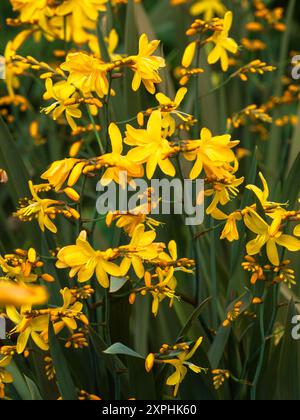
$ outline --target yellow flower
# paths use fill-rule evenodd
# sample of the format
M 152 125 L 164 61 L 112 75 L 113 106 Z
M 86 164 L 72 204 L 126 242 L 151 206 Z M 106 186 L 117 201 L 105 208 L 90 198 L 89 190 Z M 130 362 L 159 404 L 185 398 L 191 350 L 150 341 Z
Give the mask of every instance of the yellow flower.
M 145 273 L 145 269 L 143 263 L 146 261 L 150 261 L 156 259 L 163 248 L 163 244 L 158 243 L 154 243 L 156 238 L 156 234 L 153 230 L 145 232 L 145 225 L 138 225 L 133 234 L 130 244 L 124 247 L 120 247 L 120 251 L 124 253 L 125 256 L 121 264 L 121 269 L 122 275 L 126 275 L 132 266 L 136 274 L 139 278 L 143 278 Z
M 223 71 L 225 72 L 228 70 L 229 64 L 228 51 L 234 54 L 238 53 L 238 45 L 233 39 L 229 37 L 229 32 L 232 26 L 233 16 L 232 12 L 227 12 L 224 18 L 224 26 L 222 31 L 216 31 L 210 40 L 215 44 L 215 46 L 208 56 L 208 64 L 214 64 L 221 59 L 221 66 Z
M 201 173 L 203 169 L 204 169 L 208 176 L 212 173 L 216 173 L 219 177 L 223 171 L 224 165 L 237 161 L 234 153 L 231 149 L 238 145 L 240 141 L 231 141 L 231 135 L 226 135 L 213 137 L 211 132 L 205 128 L 201 130 L 200 136 L 200 140 L 187 141 L 185 144 L 185 158 L 191 161 L 196 160 L 193 168 L 190 174 L 190 179 L 196 179 Z M 227 175 L 228 171 L 224 171 Z
M 132 90 L 137 91 L 140 87 L 142 82 L 149 93 L 154 94 L 155 92 L 155 84 L 161 83 L 161 79 L 158 73 L 159 69 L 166 67 L 165 60 L 161 57 L 152 55 L 157 49 L 161 41 L 156 40 L 149 42 L 147 35 L 143 34 L 140 38 L 139 43 L 139 51 L 137 55 L 129 57 L 123 61 L 128 64 L 134 72 L 134 77 L 132 83 Z
M 56 214 L 55 205 L 61 205 L 61 202 L 55 200 L 47 199 L 41 199 L 36 192 L 33 185 L 32 181 L 29 181 L 29 185 L 30 191 L 32 195 L 32 199 L 28 201 L 27 206 L 19 208 L 15 214 L 14 212 L 14 217 L 16 217 L 23 221 L 30 221 L 33 219 L 37 219 L 41 230 L 44 232 L 46 228 L 53 233 L 57 233 L 57 229 L 53 222 L 52 223 L 51 217 Z
M 75 245 L 67 246 L 61 249 L 57 256 L 58 260 L 56 264 L 57 268 L 70 268 L 70 278 L 74 278 L 77 274 L 79 283 L 87 282 L 95 275 L 100 285 L 105 288 L 109 288 L 110 283 L 108 275 L 119 277 L 122 275 L 120 268 L 111 261 L 117 258 L 116 251 L 111 249 L 104 251 L 95 251 L 87 241 L 87 235 L 85 231 L 82 231 L 77 240 Z
M 147 292 L 149 291 L 152 296 L 153 300 L 152 305 L 152 312 L 155 317 L 157 316 L 159 309 L 159 305 L 167 296 L 170 300 L 170 308 L 172 305 L 174 300 L 175 294 L 175 290 L 177 285 L 177 281 L 174 275 L 175 270 L 174 267 L 170 267 L 164 270 L 157 266 L 155 276 L 153 276 L 158 278 L 158 282 L 152 285 L 152 277 L 150 273 L 145 274 L 145 287 L 144 291 Z
M 226 11 L 226 7 L 222 4 L 220 0 L 199 0 L 191 7 L 190 11 L 193 16 L 196 16 L 204 14 L 204 20 L 208 21 L 212 19 L 216 15 L 221 17 L 224 16 L 224 15 Z
M 48 330 L 49 316 L 47 315 L 41 316 L 34 318 L 25 315 L 26 313 L 31 311 L 31 306 L 22 306 L 20 313 L 19 313 L 14 306 L 7 306 L 6 311 L 8 318 L 17 326 L 10 331 L 10 335 L 14 334 L 18 334 L 17 347 L 17 353 L 22 354 L 26 347 L 29 339 L 32 338 L 36 345 L 41 349 L 45 351 L 49 349 L 48 343 L 41 338 L 41 333 Z
M 281 230 L 281 216 L 274 219 L 271 225 L 270 225 L 265 221 L 253 210 L 249 208 L 247 213 L 244 218 L 245 223 L 248 228 L 257 235 L 256 239 L 250 241 L 247 245 L 247 253 L 251 256 L 259 254 L 262 248 L 266 245 L 267 255 L 271 263 L 275 266 L 280 266 L 280 261 L 277 246 L 281 246 L 288 249 L 290 251 L 295 252 L 300 250 L 300 241 L 292 236 L 284 234 Z
M 0 267 L 5 275 L 10 279 L 15 280 L 19 282 L 31 283 L 37 281 L 38 275 L 33 272 L 33 268 L 39 268 L 43 266 L 43 264 L 37 257 L 36 251 L 32 248 L 30 248 L 29 251 L 17 250 L 15 254 L 10 254 L 4 255 L 4 259 L 0 254 Z
M 238 188 L 244 181 L 244 177 L 240 178 L 237 178 L 233 175 L 224 180 L 216 181 L 212 181 L 212 188 L 205 191 L 205 196 L 213 196 L 213 199 L 210 205 L 206 210 L 207 214 L 212 214 L 219 204 L 223 206 L 227 204 L 231 199 L 237 196 L 239 192 Z
M 131 238 L 137 226 L 145 223 L 149 228 L 153 230 L 161 224 L 161 223 L 149 217 L 143 213 L 138 213 L 138 209 L 136 209 L 129 213 L 123 214 L 118 212 L 114 213 L 108 213 L 106 220 L 107 226 L 110 227 L 113 221 L 117 220 L 116 226 L 121 229 L 123 229 Z
M 141 129 L 137 129 L 127 124 L 127 129 L 125 143 L 131 146 L 136 146 L 135 148 L 129 151 L 128 156 L 129 159 L 139 164 L 147 163 L 147 176 L 150 180 L 153 176 L 158 165 L 163 173 L 172 177 L 174 177 L 176 172 L 175 168 L 169 158 L 174 152 L 174 148 L 169 144 L 168 140 L 163 137 L 162 132 L 162 116 L 160 111 L 154 111 L 151 115 L 148 122 L 146 130 Z
M 22 284 L 17 284 L 0 278 L 0 306 L 12 305 L 18 307 L 26 305 L 40 305 L 46 303 L 48 299 L 48 295 L 47 291 L 44 287 L 38 286 L 26 286 Z
M 62 214 L 65 218 L 73 218 L 77 220 L 81 217 L 75 209 L 68 207 L 64 202 L 48 199 L 43 199 L 38 196 L 38 186 L 33 185 L 32 181 L 29 181 L 29 185 L 30 191 L 32 195 L 32 199 L 28 199 L 26 198 L 20 201 L 20 208 L 12 215 L 17 218 L 18 218 L 23 222 L 29 222 L 33 220 L 33 219 L 37 219 L 41 230 L 44 232 L 46 228 L 53 233 L 57 233 L 57 229 L 52 220 L 55 219 L 58 214 Z
M 107 76 L 107 73 L 110 68 L 110 65 L 105 63 L 99 59 L 82 52 L 75 53 L 71 53 L 67 55 L 65 63 L 61 64 L 61 69 L 69 72 L 68 81 L 69 84 L 74 86 L 86 95 L 90 95 L 92 92 L 96 92 L 99 97 L 102 98 L 108 94 L 109 88 L 109 84 Z
M 173 359 L 168 360 L 164 360 L 163 363 L 172 365 L 175 369 L 175 372 L 168 378 L 166 382 L 168 386 L 174 386 L 174 395 L 176 398 L 179 388 L 180 384 L 182 383 L 185 377 L 188 372 L 188 368 L 194 372 L 200 374 L 204 369 L 197 366 L 189 361 L 194 355 L 202 343 L 204 338 L 200 337 L 197 341 L 192 349 L 188 349 L 181 352 Z
M 262 173 L 259 173 L 259 176 L 262 182 L 263 186 L 263 190 L 258 187 L 255 185 L 248 185 L 246 188 L 253 192 L 259 200 L 260 201 L 262 206 L 265 210 L 268 215 L 269 216 L 274 219 L 284 215 L 287 211 L 280 206 L 285 204 L 273 202 L 269 201 L 269 198 L 270 192 L 268 184 L 265 178 Z
M 83 304 L 75 299 L 70 289 L 65 288 L 60 291 L 63 298 L 63 306 L 58 308 L 52 309 L 50 310 L 51 320 L 54 324 L 54 329 L 56 334 L 62 330 L 65 326 L 72 332 L 77 329 L 77 324 L 76 319 L 82 319 L 86 320 L 85 316 L 82 314 Z M 47 341 L 48 339 L 48 332 L 43 332 L 42 337 Z
M 226 238 L 230 243 L 239 239 L 239 233 L 237 227 L 237 222 L 242 220 L 242 217 L 241 212 L 237 211 L 232 213 L 229 215 L 227 215 L 217 208 L 213 210 L 211 214 L 214 219 L 219 220 L 226 220 L 226 223 L 221 235 L 220 239 L 222 239 L 222 240 Z
M 101 184 L 105 186 L 110 184 L 113 181 L 121 185 L 124 190 L 126 186 L 126 182 L 131 183 L 132 178 L 140 178 L 144 176 L 144 172 L 143 168 L 140 164 L 136 164 L 131 161 L 128 157 L 122 156 L 123 148 L 123 141 L 121 133 L 119 129 L 113 122 L 109 127 L 109 133 L 111 141 L 112 147 L 112 153 L 107 154 L 102 156 L 100 160 L 103 166 L 110 166 L 106 170 L 101 180 Z M 126 174 L 126 177 L 122 176 L 122 175 Z
M 107 226 L 110 227 L 113 221 L 117 221 L 116 226 L 121 229 L 123 229 L 131 238 L 137 226 L 141 224 L 145 224 L 148 227 L 153 230 L 162 224 L 147 215 L 151 214 L 152 209 L 156 209 L 159 204 L 159 200 L 152 197 L 153 190 L 150 188 L 140 195 L 140 199 L 142 204 L 133 209 L 128 212 L 110 212 L 107 214 L 106 221 Z M 145 199 L 148 202 L 144 202 Z
M 73 39 L 75 43 L 81 44 L 87 42 L 89 38 L 89 30 L 95 29 L 98 16 L 99 12 L 103 12 L 107 10 L 106 9 L 107 0 L 64 0 L 56 9 L 55 13 L 59 16 L 66 17 L 67 28 L 71 33 Z
M 78 96 L 76 92 L 76 88 L 67 82 L 63 81 L 58 82 L 53 85 L 52 79 L 48 78 L 46 81 L 46 91 L 44 95 L 44 99 L 48 100 L 53 98 L 57 101 L 42 110 L 47 114 L 50 114 L 52 111 L 52 116 L 55 121 L 65 112 L 66 119 L 72 129 L 75 130 L 77 126 L 74 120 L 74 117 L 78 119 L 82 117 L 82 113 L 76 100 Z M 75 103 L 71 100 L 74 99 Z
M 184 121 L 188 121 L 188 115 L 180 112 L 178 110 L 187 92 L 187 88 L 180 88 L 177 93 L 174 100 L 171 99 L 162 93 L 158 93 L 156 96 L 157 101 L 159 102 L 162 114 L 162 127 L 167 131 L 167 135 L 170 136 L 175 132 L 176 123 L 172 115 L 173 114 L 177 116 Z
M 19 49 L 28 37 L 31 35 L 32 31 L 30 30 L 25 30 L 16 36 L 14 40 L 8 42 L 6 46 L 4 54 L 5 60 L 5 82 L 7 86 L 8 92 L 10 96 L 14 96 L 15 92 L 14 91 L 20 87 L 20 83 L 18 77 L 23 74 L 26 69 L 28 69 L 28 65 L 20 61 L 14 61 L 13 59 Z
M 80 159 L 72 158 L 62 160 L 53 162 L 48 170 L 42 174 L 41 178 L 48 181 L 55 189 L 58 193 L 62 188 L 67 179 L 70 178 L 70 182 L 68 182 L 68 186 L 73 186 L 78 180 L 82 172 L 82 170 L 86 163 L 81 161 Z
M 19 13 L 19 19 L 23 22 L 38 20 L 40 17 L 41 12 L 47 8 L 48 0 L 10 0 L 13 7 L 13 10 Z

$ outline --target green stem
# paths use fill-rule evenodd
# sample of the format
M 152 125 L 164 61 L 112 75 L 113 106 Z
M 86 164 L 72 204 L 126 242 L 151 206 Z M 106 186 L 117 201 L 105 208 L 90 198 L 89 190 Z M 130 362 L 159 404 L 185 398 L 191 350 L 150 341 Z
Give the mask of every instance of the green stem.
M 104 320 L 105 326 L 104 331 L 106 344 L 109 346 L 112 344 L 110 330 L 110 299 L 109 290 L 106 289 L 105 291 L 104 308 Z
M 195 111 L 195 118 L 197 119 L 197 123 L 195 127 L 196 134 L 198 134 L 200 130 L 200 100 L 199 83 L 199 79 L 196 75 L 195 78 L 195 102 L 194 107 Z M 197 48 L 196 59 L 196 68 L 200 67 L 199 66 L 201 50 L 201 46 L 199 44 Z
M 201 300 L 200 285 L 201 269 L 200 265 L 201 255 L 199 251 L 199 244 L 197 240 L 195 240 L 196 234 L 194 227 L 190 225 L 189 228 L 191 239 L 193 246 L 194 255 L 196 264 L 195 271 L 196 285 L 195 290 L 196 288 L 196 305 L 198 305 L 199 304 Z M 181 165 L 179 156 L 177 155 L 176 157 L 178 169 L 179 171 L 180 177 L 183 183 L 184 183 L 184 177 Z M 187 216 L 185 213 L 185 217 Z
M 286 67 L 284 62 L 288 54 L 289 45 L 290 41 L 291 33 L 293 26 L 293 20 L 294 12 L 296 4 L 296 0 L 290 0 L 287 13 L 286 26 L 286 30 L 283 36 L 282 42 L 279 62 L 281 63 L 279 67 L 277 80 L 277 84 L 274 92 L 274 96 L 280 96 L 283 90 L 282 77 L 284 76 Z M 271 131 L 270 136 L 270 140 L 266 158 L 267 165 L 270 175 L 274 175 L 271 178 L 271 184 L 274 186 L 278 180 L 278 176 L 277 172 L 278 164 L 282 151 L 281 149 L 282 143 L 281 129 L 274 124 Z M 274 113 L 274 120 L 277 116 L 277 112 Z
M 213 303 L 212 307 L 213 313 L 213 325 L 216 330 L 218 326 L 218 315 L 217 308 L 218 304 L 217 281 L 216 258 L 216 233 L 214 229 L 214 220 L 211 216 L 210 223 L 210 225 L 212 230 L 210 234 L 210 259 L 211 279 L 211 283 Z
M 109 106 L 111 97 L 112 81 L 112 74 L 113 73 L 109 72 L 109 83 L 108 94 L 105 103 L 105 121 L 106 125 L 105 129 L 106 137 L 106 147 L 109 143 L 109 127 L 110 123 Z
M 83 205 L 85 186 L 86 188 L 86 177 L 83 178 L 83 180 L 80 195 L 80 201 L 78 205 L 78 211 L 80 215 L 80 219 L 78 220 L 77 229 L 77 234 L 79 235 L 82 228 L 83 223 L 82 216 Z
M 264 320 L 265 308 L 265 304 L 266 303 L 263 303 L 260 308 L 260 332 L 262 341 L 262 345 L 260 351 L 259 359 L 253 383 L 253 387 L 251 391 L 251 401 L 255 401 L 257 397 L 257 388 L 258 384 L 261 374 L 263 366 L 264 358 L 265 354 L 266 342 L 265 329 Z M 265 302 L 265 300 L 267 296 L 267 289 L 264 293 L 263 300 Z
M 90 120 L 93 126 L 94 131 L 100 150 L 102 156 L 103 154 L 104 156 L 105 152 L 100 136 L 98 131 L 96 125 L 94 118 L 92 115 L 88 105 L 87 106 L 87 112 Z

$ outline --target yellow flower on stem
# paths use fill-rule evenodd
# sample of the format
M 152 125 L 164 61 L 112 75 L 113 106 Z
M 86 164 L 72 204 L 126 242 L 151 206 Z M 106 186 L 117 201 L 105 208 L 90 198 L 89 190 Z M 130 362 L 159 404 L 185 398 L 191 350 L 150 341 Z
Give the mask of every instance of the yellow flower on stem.
M 69 288 L 65 288 L 60 291 L 63 298 L 63 306 L 54 309 L 50 309 L 49 312 L 50 318 L 52 322 L 55 333 L 56 334 L 63 330 L 64 327 L 67 327 L 73 335 L 74 330 L 77 330 L 77 320 L 81 320 L 87 326 L 89 323 L 85 315 L 82 313 L 83 305 L 82 303 L 77 301 Z M 42 338 L 48 343 L 48 330 L 42 333 Z
M 187 88 L 180 88 L 177 93 L 174 100 L 171 99 L 164 94 L 160 93 L 156 94 L 156 98 L 160 105 L 161 110 L 162 114 L 162 125 L 165 130 L 167 130 L 167 135 L 170 136 L 174 133 L 176 126 L 176 122 L 172 115 L 175 115 L 185 122 L 189 120 L 188 115 L 179 111 L 178 110 L 184 98 L 187 93 Z
M 132 90 L 137 91 L 140 87 L 142 82 L 149 93 L 154 94 L 156 90 L 154 86 L 162 81 L 160 77 L 158 72 L 160 68 L 164 68 L 166 66 L 165 61 L 162 57 L 152 55 L 157 49 L 161 41 L 155 40 L 149 42 L 148 38 L 146 34 L 142 34 L 139 41 L 139 51 L 137 55 L 126 58 L 123 62 L 129 66 L 134 72 L 134 77 L 132 83 Z
M 114 220 L 117 220 L 116 226 L 121 229 L 123 229 L 131 238 L 137 226 L 141 224 L 144 224 L 153 230 L 161 225 L 161 223 L 143 213 L 131 212 L 124 214 L 117 212 L 113 213 L 108 213 L 106 219 L 106 223 L 109 228 Z
M 88 242 L 86 231 L 82 231 L 77 240 L 75 245 L 67 246 L 61 249 L 57 256 L 58 260 L 56 266 L 61 269 L 70 268 L 70 278 L 74 278 L 77 274 L 79 283 L 83 283 L 88 281 L 95 275 L 100 285 L 105 288 L 109 288 L 110 283 L 109 279 L 109 275 L 118 277 L 122 277 L 122 272 L 118 266 L 112 262 L 118 255 L 116 250 L 109 249 L 105 251 L 95 251 Z
M 145 225 L 138 225 L 133 234 L 130 244 L 119 248 L 121 253 L 125 255 L 121 264 L 121 269 L 122 275 L 126 275 L 132 266 L 136 274 L 139 278 L 143 278 L 145 273 L 144 262 L 153 260 L 157 258 L 159 254 L 162 250 L 164 246 L 160 243 L 154 243 L 156 236 L 156 232 L 152 231 L 145 232 Z
M 106 221 L 107 226 L 110 227 L 114 220 L 116 222 L 116 226 L 121 229 L 123 229 L 131 238 L 137 226 L 141 224 L 144 224 L 152 230 L 154 230 L 162 224 L 160 222 L 148 216 L 151 214 L 152 209 L 156 209 L 159 204 L 159 200 L 151 196 L 153 191 L 150 187 L 144 193 L 140 195 L 140 199 L 142 204 L 133 209 L 128 212 L 110 212 L 107 214 Z
M 67 35 L 70 30 L 75 43 L 81 44 L 86 42 L 89 38 L 89 30 L 94 29 L 97 21 L 99 12 L 103 12 L 107 10 L 106 9 L 107 0 L 65 0 L 59 4 L 54 13 L 62 19 L 65 18 L 66 20 L 66 25 Z
M 239 192 L 238 188 L 244 181 L 244 177 L 240 178 L 236 178 L 235 176 L 231 176 L 228 178 L 223 180 L 217 181 L 212 183 L 212 188 L 205 191 L 205 196 L 213 196 L 213 199 L 210 205 L 206 210 L 207 214 L 212 214 L 219 204 L 223 206 L 227 204 L 231 199 L 236 197 Z
M 170 307 L 172 307 L 175 295 L 175 290 L 177 285 L 177 281 L 174 275 L 174 267 L 170 267 L 164 270 L 159 267 L 156 267 L 156 276 L 152 276 L 158 278 L 158 282 L 155 284 L 151 283 L 152 278 L 150 273 L 145 273 L 145 294 L 149 291 L 152 296 L 153 300 L 152 305 L 152 312 L 155 317 L 157 316 L 159 309 L 159 305 L 167 296 L 170 300 Z
M 242 216 L 241 212 L 237 211 L 230 214 L 231 215 L 226 215 L 225 213 L 220 210 L 216 208 L 216 209 L 213 210 L 211 214 L 214 219 L 218 220 L 222 220 L 226 221 L 226 223 L 221 235 L 220 239 L 222 240 L 226 238 L 229 242 L 233 242 L 234 241 L 239 240 L 239 234 L 237 226 L 237 222 L 241 221 L 242 220 Z
M 111 141 L 112 147 L 112 153 L 106 154 L 102 156 L 100 160 L 103 166 L 108 166 L 101 180 L 101 184 L 104 186 L 110 185 L 109 184 L 114 181 L 118 184 L 124 189 L 126 188 L 127 182 L 132 185 L 134 185 L 133 178 L 140 178 L 144 176 L 144 171 L 143 167 L 139 164 L 133 163 L 127 156 L 122 156 L 123 148 L 123 141 L 121 133 L 119 129 L 115 123 L 111 123 L 109 127 L 109 133 Z
M 22 75 L 29 67 L 26 63 L 12 59 L 16 56 L 17 51 L 22 45 L 27 38 L 32 34 L 32 30 L 25 30 L 18 34 L 14 40 L 8 42 L 5 47 L 4 56 L 5 60 L 3 64 L 5 65 L 5 84 L 6 82 L 8 92 L 11 97 L 15 97 L 15 89 L 18 89 L 20 86 L 20 82 L 18 76 Z
M 207 21 L 211 20 L 215 15 L 223 17 L 226 11 L 226 7 L 222 4 L 221 0 L 197 0 L 192 6 L 190 10 L 191 14 L 194 16 L 204 15 L 204 20 Z
M 287 211 L 280 206 L 285 205 L 287 205 L 286 204 L 274 202 L 269 201 L 270 192 L 268 184 L 265 178 L 262 173 L 259 173 L 259 176 L 262 182 L 263 188 L 264 189 L 261 189 L 255 185 L 247 185 L 247 189 L 253 192 L 259 200 L 262 206 L 268 215 L 269 216 L 274 219 L 284 215 Z
M 248 255 L 253 256 L 259 254 L 264 246 L 266 246 L 267 255 L 271 263 L 275 266 L 280 266 L 280 260 L 277 246 L 281 246 L 292 252 L 296 252 L 300 250 L 300 241 L 292 236 L 284 234 L 281 229 L 281 217 L 275 218 L 270 225 L 260 216 L 256 213 L 253 209 L 249 208 L 247 213 L 244 218 L 244 222 L 249 229 L 257 235 L 256 239 L 250 241 L 247 245 L 247 251 Z
M 50 348 L 48 344 L 41 336 L 41 333 L 48 330 L 49 316 L 45 315 L 34 318 L 28 316 L 27 318 L 26 313 L 31 311 L 31 306 L 22 306 L 20 313 L 19 313 L 14 306 L 7 306 L 6 311 L 8 318 L 17 326 L 10 331 L 9 335 L 18 334 L 17 345 L 17 353 L 22 354 L 26 347 L 30 337 L 41 350 L 46 351 Z
M 225 164 L 229 164 L 236 161 L 236 157 L 232 149 L 239 144 L 239 141 L 231 141 L 231 136 L 226 134 L 222 136 L 217 136 L 213 137 L 211 131 L 206 128 L 202 128 L 200 135 L 200 140 L 195 140 L 185 141 L 183 149 L 185 158 L 190 161 L 196 161 L 190 175 L 190 179 L 196 179 L 201 173 L 203 169 L 209 175 L 215 172 L 219 175 L 218 170 L 223 168 Z M 228 174 L 228 169 L 224 173 Z
M 72 130 L 76 130 L 77 126 L 74 118 L 78 119 L 82 117 L 82 113 L 76 100 L 79 97 L 76 93 L 76 88 L 67 82 L 63 81 L 58 82 L 53 85 L 52 79 L 48 78 L 46 81 L 46 91 L 44 95 L 44 99 L 48 100 L 53 98 L 57 101 L 42 110 L 47 114 L 52 113 L 52 116 L 55 122 L 64 112 L 67 121 L 72 129 Z M 74 104 L 72 99 L 74 99 Z
M 59 192 L 62 188 L 67 179 L 70 178 L 70 181 L 68 182 L 68 186 L 74 186 L 77 181 L 82 173 L 82 169 L 86 164 L 86 162 L 79 159 L 71 158 L 53 162 L 48 170 L 42 174 L 41 178 L 48 181 L 55 189 L 56 192 Z
M 185 350 L 181 352 L 173 359 L 168 360 L 164 360 L 163 363 L 171 365 L 175 368 L 175 372 L 168 378 L 166 382 L 168 386 L 174 386 L 174 396 L 176 397 L 178 393 L 179 387 L 185 378 L 187 374 L 189 369 L 198 374 L 206 370 L 188 361 L 193 357 L 203 341 L 203 337 L 200 337 L 195 344 L 192 349 Z
M 162 130 L 162 116 L 161 111 L 154 111 L 151 115 L 148 122 L 146 130 L 141 129 L 137 129 L 127 124 L 127 129 L 125 143 L 131 146 L 135 146 L 128 154 L 129 159 L 138 164 L 147 163 L 146 170 L 147 168 L 147 177 L 151 180 L 156 170 L 157 166 L 159 166 L 163 173 L 172 177 L 177 173 L 169 157 L 177 152 L 177 149 L 171 146 L 166 138 L 163 137 Z
M 233 39 L 229 37 L 229 32 L 232 26 L 233 16 L 232 12 L 226 12 L 224 19 L 224 25 L 222 31 L 216 31 L 212 37 L 209 40 L 215 44 L 215 46 L 208 56 L 208 64 L 214 64 L 220 60 L 221 60 L 221 66 L 223 71 L 226 72 L 229 67 L 229 61 L 228 52 L 235 54 L 238 52 L 238 45 Z
M 36 192 L 33 185 L 32 181 L 29 181 L 29 185 L 30 191 L 32 195 L 32 199 L 27 202 L 25 206 L 20 208 L 14 213 L 14 217 L 18 218 L 22 221 L 30 221 L 33 219 L 37 219 L 41 230 L 44 232 L 46 228 L 53 233 L 57 233 L 57 229 L 53 222 L 52 223 L 51 217 L 55 217 L 56 213 L 56 205 L 60 206 L 64 203 L 56 200 L 46 199 L 41 199 Z
M 99 97 L 102 98 L 108 94 L 109 90 L 109 82 L 107 76 L 108 71 L 111 69 L 111 65 L 105 63 L 99 59 L 82 52 L 75 53 L 71 53 L 67 55 L 65 63 L 61 64 L 61 69 L 69 72 L 68 81 L 69 84 L 74 86 L 86 95 L 90 95 L 92 92 L 96 92 Z

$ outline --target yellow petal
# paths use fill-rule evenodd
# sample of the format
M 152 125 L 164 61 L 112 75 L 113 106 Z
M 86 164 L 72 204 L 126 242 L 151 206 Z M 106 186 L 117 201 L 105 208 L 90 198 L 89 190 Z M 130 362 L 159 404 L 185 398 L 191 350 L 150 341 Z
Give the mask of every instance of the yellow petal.
M 24 332 L 19 335 L 17 343 L 17 352 L 18 354 L 22 354 L 24 351 L 27 345 L 31 332 L 30 328 L 27 328 Z
M 300 225 L 299 225 L 295 227 L 294 231 L 294 235 L 296 236 L 300 236 Z
M 292 252 L 296 252 L 300 250 L 300 240 L 290 235 L 284 235 L 284 234 L 279 237 L 281 238 L 276 239 L 277 244 L 286 248 L 290 251 Z
M 111 123 L 109 127 L 109 133 L 112 145 L 112 149 L 114 153 L 122 154 L 123 148 L 123 141 L 121 133 L 117 125 L 113 123 Z
M 276 240 L 272 239 L 267 242 L 267 254 L 270 261 L 274 266 L 279 266 L 280 262 L 278 251 L 276 244 Z
M 182 66 L 186 68 L 188 68 L 192 63 L 195 56 L 196 49 L 197 47 L 197 43 L 195 42 L 193 42 L 189 44 L 185 50 L 182 60 Z

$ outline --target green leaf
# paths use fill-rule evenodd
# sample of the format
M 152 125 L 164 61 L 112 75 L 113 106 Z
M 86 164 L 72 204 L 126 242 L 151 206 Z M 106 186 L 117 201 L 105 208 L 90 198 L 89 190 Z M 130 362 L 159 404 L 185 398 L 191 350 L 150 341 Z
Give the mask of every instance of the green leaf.
M 76 390 L 68 365 L 61 348 L 54 331 L 53 326 L 51 320 L 49 323 L 49 337 L 50 351 L 56 373 L 57 381 L 58 386 L 63 400 L 77 400 L 77 394 Z
M 21 154 L 16 144 L 16 143 L 2 117 L 0 115 L 0 168 L 5 170 L 7 172 L 9 180 L 8 181 L 7 187 L 15 206 L 16 206 L 20 198 L 28 196 L 29 194 L 28 182 L 30 178 L 29 174 L 22 159 Z M 40 243 L 41 233 L 34 221 L 32 223 L 24 225 L 25 235 L 26 240 L 32 240 L 36 247 Z
M 133 0 L 128 0 L 126 20 L 125 29 L 125 51 L 127 55 L 136 54 L 138 49 L 138 33 L 135 16 L 135 6 Z M 132 87 L 132 82 L 133 74 L 130 69 L 126 69 L 125 72 L 124 88 L 125 108 L 127 111 L 127 118 L 131 118 L 135 116 L 140 112 L 142 108 L 141 101 L 141 95 L 140 90 L 137 92 L 133 92 Z
M 200 304 L 193 312 L 180 332 L 177 340 L 178 342 L 181 338 L 185 338 L 188 334 L 194 323 L 194 322 L 198 320 L 201 314 L 206 306 L 211 300 L 213 298 L 209 297 Z
M 156 400 L 156 394 L 154 377 L 153 372 L 147 373 L 145 369 L 145 365 L 144 360 L 134 357 L 127 357 L 128 362 L 130 383 L 134 397 L 138 400 Z
M 293 208 L 298 197 L 300 189 L 299 182 L 297 182 L 300 176 L 300 153 L 299 153 L 290 171 L 287 179 L 284 186 L 283 195 L 283 199 L 287 201 L 289 201 L 290 207 Z
M 121 288 L 122 290 L 123 286 L 127 283 L 128 279 L 124 277 L 125 278 L 116 277 L 112 276 L 110 280 L 110 293 L 112 294 L 118 292 Z
M 97 34 L 100 51 L 102 59 L 107 62 L 110 62 L 110 57 L 105 40 L 102 30 L 102 18 L 100 14 L 99 16 L 97 26 Z
M 23 197 L 28 196 L 29 191 L 27 183 L 29 179 L 29 175 L 27 171 L 23 161 L 19 150 L 7 126 L 0 115 L 0 168 L 4 169 L 7 173 L 9 178 L 8 187 L 15 204 L 18 202 L 19 198 Z
M 107 371 L 112 377 L 115 383 L 115 387 L 121 385 L 120 393 L 117 389 L 113 389 L 115 394 L 121 393 L 120 394 L 122 398 L 130 398 L 130 391 L 128 370 L 124 363 L 120 359 L 117 355 L 106 354 L 105 351 L 107 348 L 107 346 L 100 335 L 98 334 L 90 327 L 89 329 L 90 333 L 90 337 L 98 358 L 102 370 L 104 364 Z M 118 394 L 117 396 L 119 399 L 120 397 Z
M 42 400 L 42 398 L 39 390 L 36 384 L 29 378 L 25 375 L 25 380 L 26 382 L 31 395 L 31 399 L 35 401 L 38 400 Z
M 28 401 L 32 400 L 32 395 L 29 388 L 27 383 L 24 377 L 21 373 L 15 362 L 13 362 L 5 369 L 13 376 L 14 380 L 13 385 L 15 389 L 19 395 L 22 401 L 23 400 Z
M 118 355 L 124 355 L 142 359 L 144 359 L 144 357 L 140 355 L 140 354 L 129 348 L 121 343 L 116 343 L 114 344 L 104 351 L 105 354 Z
M 287 316 L 285 326 L 285 333 L 280 345 L 281 349 L 278 362 L 276 364 L 276 371 L 278 380 L 276 381 L 277 385 L 276 400 L 294 400 L 296 401 L 300 399 L 300 382 L 299 378 L 300 364 L 300 342 L 292 338 L 292 330 L 295 326 L 292 322 L 293 316 L 298 315 L 293 298 L 288 305 Z
M 218 331 L 215 339 L 209 351 L 208 355 L 212 368 L 215 369 L 219 368 L 220 361 L 224 355 L 225 349 L 231 333 L 232 328 L 231 326 L 225 327 L 221 326 Z M 246 292 L 240 297 L 233 301 L 228 307 L 226 311 L 228 313 L 233 309 L 235 304 L 239 301 L 243 302 L 243 305 L 241 309 L 241 313 L 248 309 L 252 302 L 252 296 L 251 292 Z

